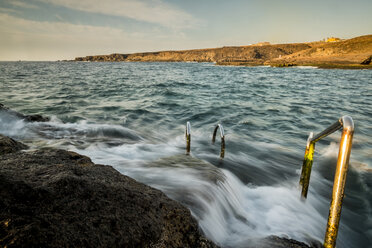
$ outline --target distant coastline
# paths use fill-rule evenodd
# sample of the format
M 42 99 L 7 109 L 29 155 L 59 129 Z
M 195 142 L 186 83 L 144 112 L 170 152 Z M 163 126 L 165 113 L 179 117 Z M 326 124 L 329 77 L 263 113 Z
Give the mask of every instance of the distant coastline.
M 108 55 L 98 55 L 82 57 L 76 57 L 74 61 L 107 62 L 212 62 L 218 65 L 253 66 L 267 65 L 277 67 L 306 66 L 314 66 L 320 68 L 359 69 L 372 69 L 372 35 L 366 35 L 350 39 L 343 40 L 336 38 L 331 38 L 325 41 L 301 43 L 279 44 L 271 44 L 266 42 L 245 46 L 240 46 L 216 48 L 175 51 L 167 51 L 125 54 L 116 53 Z

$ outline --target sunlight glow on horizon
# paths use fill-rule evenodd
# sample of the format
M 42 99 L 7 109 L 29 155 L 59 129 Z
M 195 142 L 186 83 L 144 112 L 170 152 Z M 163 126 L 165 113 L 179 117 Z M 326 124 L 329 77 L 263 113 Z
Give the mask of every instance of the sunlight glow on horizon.
M 372 34 L 372 17 L 369 13 L 372 9 L 372 1 L 356 0 L 352 2 L 331 0 L 326 2 L 318 0 L 310 2 L 287 0 L 281 1 L 269 0 L 263 1 L 255 0 L 215 1 L 209 0 L 201 1 L 141 0 L 107 0 L 104 5 L 101 0 L 82 0 L 78 2 L 70 0 L 1 0 L 0 5 L 0 60 L 52 60 L 73 59 L 79 56 L 103 54 L 145 52 L 168 50 L 179 50 L 247 45 L 260 42 L 281 43 L 289 43 L 317 41 L 329 37 L 351 38 L 362 35 Z

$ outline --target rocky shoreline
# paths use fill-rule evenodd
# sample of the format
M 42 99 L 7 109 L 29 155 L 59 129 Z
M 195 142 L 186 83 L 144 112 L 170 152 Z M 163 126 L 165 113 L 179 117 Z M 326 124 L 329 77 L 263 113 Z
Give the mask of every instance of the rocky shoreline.
M 218 247 L 214 243 L 204 237 L 190 211 L 177 202 L 170 199 L 162 192 L 138 182 L 120 173 L 110 166 L 95 164 L 87 157 L 74 152 L 51 148 L 38 150 L 28 150 L 26 145 L 0 134 L 0 247 L 159 247 Z M 248 242 L 247 247 L 257 248 L 282 247 L 304 248 L 309 246 L 294 240 L 271 236 L 256 242 Z M 0 105 L 0 111 L 7 111 L 24 117 L 24 121 L 33 121 L 26 115 L 20 115 Z M 41 121 L 46 119 L 42 116 Z
M 219 65 L 250 66 L 254 66 L 267 65 L 275 67 L 308 66 L 314 66 L 320 68 L 351 69 L 372 69 L 372 65 L 371 61 L 372 55 L 372 35 L 367 35 L 346 40 L 342 40 L 335 42 L 317 42 L 282 44 L 277 44 L 273 45 L 264 43 L 253 45 L 234 47 L 228 47 L 205 49 L 201 49 L 178 51 L 168 51 L 141 53 L 100 55 L 82 57 L 78 57 L 73 61 L 97 62 L 213 62 Z

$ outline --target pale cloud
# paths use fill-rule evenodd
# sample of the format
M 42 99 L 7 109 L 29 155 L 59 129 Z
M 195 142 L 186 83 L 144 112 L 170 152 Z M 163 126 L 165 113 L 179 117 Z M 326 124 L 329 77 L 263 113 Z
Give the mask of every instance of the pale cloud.
M 120 36 L 124 34 L 122 30 L 114 28 L 75 24 L 59 22 L 45 22 L 28 20 L 16 17 L 6 14 L 0 14 L 0 23 L 5 24 L 0 26 L 0 33 L 18 33 L 20 32 L 24 34 L 42 34 L 55 35 L 74 36 L 84 34 L 84 36 L 91 36 L 97 38 L 102 36 L 100 35 L 111 36 Z
M 200 21 L 195 19 L 192 15 L 173 6 L 165 3 L 160 0 L 77 0 L 39 0 L 44 2 L 53 4 L 76 10 L 94 13 L 130 18 L 138 21 L 142 21 L 159 25 L 174 29 L 192 28 L 198 25 Z
M 81 56 L 117 53 L 126 53 L 163 50 L 175 49 L 176 50 L 189 48 L 196 45 L 178 34 L 171 34 L 164 36 L 160 33 L 156 34 L 152 33 L 138 32 L 130 33 L 118 28 L 74 24 L 63 22 L 50 22 L 29 20 L 17 17 L 4 13 L 0 13 L 0 60 L 49 60 L 72 59 Z
M 11 0 L 13 1 L 7 1 L 12 5 L 18 7 L 33 9 L 38 8 L 38 6 L 28 3 L 16 0 Z
M 21 13 L 19 11 L 14 9 L 8 8 L 4 8 L 0 7 L 0 12 L 9 13 L 18 13 L 16 14 Z
M 0 60 L 45 60 L 72 59 L 76 56 L 84 56 L 92 54 L 104 54 L 123 51 L 124 45 L 131 41 L 131 35 L 124 32 L 123 30 L 109 27 L 100 27 L 59 22 L 47 22 L 33 21 L 15 17 L 4 13 L 0 13 Z M 136 41 L 141 44 L 138 40 Z

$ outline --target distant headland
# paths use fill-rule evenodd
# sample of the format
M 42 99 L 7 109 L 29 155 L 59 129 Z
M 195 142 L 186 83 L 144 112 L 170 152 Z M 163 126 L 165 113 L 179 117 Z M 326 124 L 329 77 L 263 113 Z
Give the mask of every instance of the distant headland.
M 108 55 L 99 55 L 74 58 L 76 61 L 107 62 L 209 62 L 213 62 L 219 65 L 260 66 L 258 65 L 266 65 L 278 67 L 303 66 L 315 66 L 321 68 L 362 69 L 372 69 L 372 35 L 367 35 L 345 40 L 333 37 L 321 41 L 301 43 L 277 44 L 271 44 L 268 42 L 263 42 L 251 45 L 204 49 L 187 50 L 177 51 L 167 51 L 125 54 L 116 53 Z

